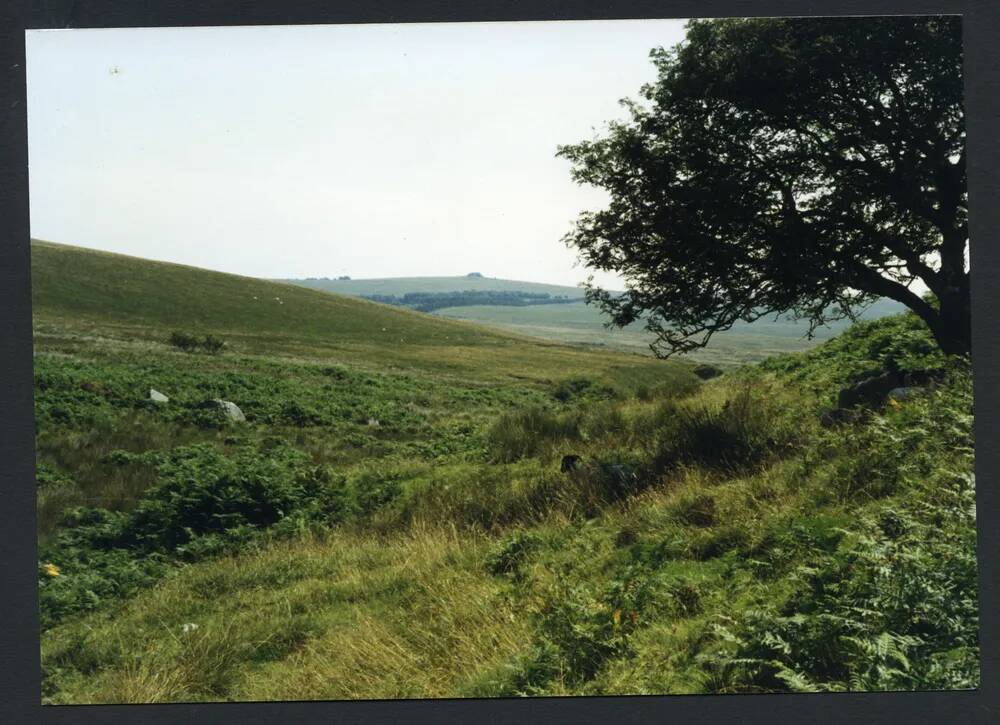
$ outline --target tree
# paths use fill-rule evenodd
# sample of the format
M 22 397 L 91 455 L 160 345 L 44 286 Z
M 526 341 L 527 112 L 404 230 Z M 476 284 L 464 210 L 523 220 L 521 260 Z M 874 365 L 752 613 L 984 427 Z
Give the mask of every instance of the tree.
M 853 318 L 858 307 L 885 296 L 903 303 L 925 321 L 942 349 L 954 355 L 971 351 L 965 138 L 962 98 L 961 21 L 956 17 L 726 19 L 689 22 L 685 41 L 671 50 L 652 50 L 658 80 L 641 88 L 641 101 L 623 100 L 629 120 L 611 123 L 601 138 L 559 148 L 558 155 L 571 160 L 574 180 L 606 189 L 610 199 L 606 210 L 582 213 L 565 240 L 589 268 L 620 273 L 626 283 L 625 294 L 614 294 L 587 282 L 587 299 L 609 313 L 612 325 L 623 326 L 641 319 L 657 337 L 652 349 L 662 356 L 703 347 L 714 332 L 780 312 L 811 321 L 809 331 L 833 319 Z M 932 294 L 923 296 L 914 286 L 919 279 Z

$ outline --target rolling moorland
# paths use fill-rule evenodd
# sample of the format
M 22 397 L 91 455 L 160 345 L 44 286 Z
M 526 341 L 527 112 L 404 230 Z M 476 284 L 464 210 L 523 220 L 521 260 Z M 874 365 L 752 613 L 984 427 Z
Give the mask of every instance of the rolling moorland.
M 808 351 L 777 355 L 702 382 L 690 363 L 559 344 L 299 287 L 34 241 L 32 257 L 43 701 L 66 703 L 975 688 L 979 680 L 971 378 L 968 362 L 940 356 L 920 321 L 908 313 L 857 324 Z M 938 382 L 831 429 L 819 423 L 841 388 L 883 366 L 890 356 L 904 370 L 933 373 Z M 216 397 L 237 403 L 247 420 L 234 423 L 203 403 Z M 226 342 L 185 351 L 169 342 L 174 333 Z M 149 400 L 150 387 L 170 397 L 164 404 Z
M 572 303 L 523 305 L 470 304 L 433 309 L 434 315 L 479 323 L 505 331 L 571 345 L 598 347 L 648 354 L 652 338 L 639 322 L 624 329 L 606 329 L 601 311 L 583 303 L 583 288 L 523 282 L 486 277 L 464 276 L 367 279 L 341 279 L 321 278 L 280 280 L 303 287 L 357 297 L 386 296 L 402 297 L 407 294 L 445 294 L 469 291 L 479 294 L 487 292 L 542 294 L 576 300 Z M 689 355 L 691 359 L 727 368 L 760 361 L 771 355 L 804 350 L 843 331 L 852 323 L 846 319 L 815 330 L 813 339 L 806 339 L 809 324 L 784 317 L 761 319 L 752 323 L 738 322 L 732 329 L 715 335 L 708 346 Z M 858 313 L 860 319 L 874 319 L 903 312 L 904 308 L 893 300 L 883 299 Z

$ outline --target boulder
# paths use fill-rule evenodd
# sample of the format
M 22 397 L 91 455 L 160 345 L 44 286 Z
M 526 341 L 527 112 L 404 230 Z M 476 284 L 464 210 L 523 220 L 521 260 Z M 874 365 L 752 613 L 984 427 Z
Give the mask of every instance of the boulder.
M 200 406 L 204 408 L 214 408 L 220 413 L 228 419 L 235 422 L 243 422 L 247 419 L 239 407 L 234 403 L 220 399 L 205 400 Z
M 911 399 L 920 392 L 921 388 L 914 386 L 903 386 L 894 388 L 886 395 L 889 400 L 903 401 Z
M 156 403 L 165 403 L 169 401 L 169 397 L 165 395 L 156 390 L 151 388 L 149 391 L 149 400 L 150 400 Z
M 857 406 L 873 406 L 883 401 L 890 391 L 903 386 L 904 381 L 899 372 L 891 371 L 869 378 L 841 390 L 838 397 L 838 408 L 849 408 Z

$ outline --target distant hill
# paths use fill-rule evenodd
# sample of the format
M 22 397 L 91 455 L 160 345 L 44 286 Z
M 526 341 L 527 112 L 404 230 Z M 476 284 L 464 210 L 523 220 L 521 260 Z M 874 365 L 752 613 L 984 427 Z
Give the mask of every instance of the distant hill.
M 548 294 L 554 297 L 563 296 L 582 299 L 585 291 L 579 287 L 564 286 L 477 276 L 464 275 L 443 277 L 410 277 L 367 279 L 350 279 L 316 278 L 275 280 L 303 287 L 340 294 L 361 297 L 374 295 L 391 296 L 401 296 L 408 293 L 451 293 L 467 291 L 518 292 Z
M 563 296 L 578 301 L 567 304 L 470 304 L 446 306 L 439 303 L 429 307 L 434 315 L 488 325 L 496 329 L 561 343 L 601 347 L 648 354 L 652 337 L 638 323 L 623 330 L 609 330 L 604 325 L 606 319 L 597 308 L 583 303 L 583 288 L 498 279 L 462 276 L 458 277 L 422 277 L 348 280 L 326 279 L 285 280 L 292 284 L 340 294 L 364 297 L 401 298 L 406 295 L 432 294 L 445 295 L 464 291 L 545 294 L 555 297 Z M 735 364 L 758 361 L 774 354 L 806 349 L 841 332 L 851 324 L 847 319 L 816 330 L 813 340 L 805 339 L 808 323 L 783 317 L 768 317 L 752 323 L 736 323 L 730 331 L 717 334 L 708 347 L 690 354 L 691 359 L 722 364 Z M 893 300 L 882 299 L 860 313 L 861 319 L 874 319 L 901 312 L 906 308 Z

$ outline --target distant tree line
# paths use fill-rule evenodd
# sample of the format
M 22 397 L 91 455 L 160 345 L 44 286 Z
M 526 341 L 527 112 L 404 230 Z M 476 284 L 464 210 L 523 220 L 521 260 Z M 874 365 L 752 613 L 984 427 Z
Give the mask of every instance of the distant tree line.
M 560 304 L 573 302 L 578 300 L 562 295 L 554 296 L 547 293 L 516 291 L 482 291 L 467 290 L 451 292 L 417 292 L 400 295 L 362 295 L 366 299 L 379 303 L 405 307 L 425 312 L 451 307 L 475 305 L 506 306 L 521 306 L 547 304 Z

